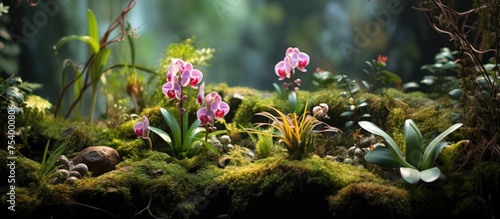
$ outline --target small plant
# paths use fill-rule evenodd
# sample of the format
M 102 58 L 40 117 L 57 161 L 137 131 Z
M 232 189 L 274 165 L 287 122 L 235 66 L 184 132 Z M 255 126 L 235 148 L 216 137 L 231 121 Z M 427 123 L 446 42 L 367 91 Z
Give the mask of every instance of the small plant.
M 276 149 L 274 139 L 273 137 L 274 129 L 272 126 L 268 128 L 261 130 L 257 130 L 255 133 L 249 132 L 249 136 L 251 139 L 254 144 L 255 142 L 255 149 L 257 156 L 261 159 L 269 157 L 273 152 Z
M 318 115 L 322 115 L 326 112 L 317 108 L 315 114 L 310 115 L 305 108 L 303 112 L 299 117 L 296 113 L 285 114 L 276 108 L 269 106 L 279 116 L 276 116 L 268 112 L 257 113 L 256 115 L 263 116 L 271 120 L 269 123 L 257 123 L 256 128 L 263 126 L 268 126 L 273 128 L 278 131 L 278 134 L 268 134 L 279 139 L 279 143 L 283 143 L 288 152 L 290 158 L 296 160 L 301 160 L 309 157 L 314 153 L 315 149 L 313 143 L 316 134 L 330 132 L 339 132 L 340 130 L 325 123 L 317 119 Z M 306 106 L 307 108 L 307 101 Z
M 364 112 L 364 108 L 368 107 L 368 102 L 364 99 L 358 99 L 357 94 L 360 90 L 359 84 L 354 80 L 350 78 L 346 75 L 335 75 L 334 78 L 337 82 L 345 91 L 342 92 L 338 95 L 346 99 L 345 111 L 340 114 L 340 117 L 345 117 L 349 120 L 345 124 L 345 128 L 349 130 L 353 130 L 358 127 L 355 127 L 356 121 L 362 120 L 366 120 L 371 118 L 370 114 Z
M 56 165 L 59 159 L 66 148 L 68 142 L 66 142 L 62 144 L 51 152 L 49 152 L 50 139 L 46 144 L 42 160 L 41 165 L 40 171 L 38 177 L 40 183 L 50 183 L 53 179 L 57 177 L 58 172 L 57 171 L 59 167 L 57 166 Z
M 463 125 L 462 123 L 458 123 L 451 126 L 435 138 L 426 146 L 424 151 L 422 134 L 416 125 L 411 119 L 407 119 L 404 124 L 404 134 L 406 142 L 406 152 L 404 157 L 401 150 L 394 140 L 385 132 L 376 125 L 367 121 L 358 122 L 361 127 L 369 132 L 384 138 L 386 143 L 385 147 L 381 146 L 375 148 L 367 153 L 364 158 L 368 162 L 382 166 L 395 168 L 399 167 L 402 176 L 405 181 L 411 184 L 416 184 L 421 180 L 425 182 L 433 182 L 442 176 L 440 169 L 434 166 L 437 158 L 443 148 L 450 144 L 447 142 L 441 142 L 445 137 Z
M 368 76 L 368 80 L 362 80 L 363 85 L 365 86 L 368 91 L 372 92 L 376 92 L 383 87 L 387 87 L 396 84 L 401 84 L 402 80 L 399 76 L 385 69 L 388 58 L 387 56 L 379 55 L 377 58 L 377 60 L 373 59 L 370 61 L 366 61 L 366 63 L 370 68 L 370 70 L 364 69 L 363 72 Z
M 433 74 L 424 76 L 420 83 L 429 86 L 431 92 L 441 93 L 445 93 L 453 87 L 458 87 L 459 83 L 457 75 L 457 71 L 458 65 L 455 61 L 458 53 L 457 51 L 452 51 L 448 48 L 444 47 L 436 54 L 434 59 L 436 63 L 432 64 L 423 65 L 420 70 L 425 70 L 430 72 Z
M 275 65 L 275 72 L 278 77 L 280 81 L 289 78 L 292 82 L 284 82 L 282 86 L 277 85 L 279 84 L 273 83 L 279 97 L 285 100 L 288 100 L 290 112 L 297 112 L 298 106 L 297 94 L 296 93 L 301 85 L 301 79 L 296 77 L 295 72 L 295 68 L 303 72 L 307 71 L 305 67 L 309 64 L 310 60 L 309 55 L 301 51 L 296 47 L 294 48 L 290 47 L 286 50 L 284 59 Z
M 204 82 L 198 87 L 203 77 L 203 73 L 199 69 L 194 69 L 192 64 L 179 59 L 173 59 L 166 75 L 167 81 L 162 88 L 163 93 L 167 96 L 168 101 L 176 100 L 180 115 L 180 122 L 178 122 L 172 113 L 163 108 L 160 109 L 172 133 L 170 135 L 160 129 L 149 126 L 148 128 L 160 136 L 170 147 L 171 155 L 180 159 L 191 156 L 193 151 L 201 145 L 203 145 L 215 154 L 219 154 L 217 150 L 212 144 L 208 142 L 208 136 L 225 133 L 225 131 L 217 131 L 213 123 L 218 119 L 220 119 L 229 112 L 229 105 L 223 101 L 220 95 L 216 92 L 211 92 L 204 97 Z M 188 87 L 195 89 L 199 88 L 199 92 L 196 98 L 196 103 L 205 106 L 197 111 L 197 118 L 190 126 L 187 110 L 182 106 L 189 98 L 183 90 Z M 201 129 L 200 125 L 206 127 Z

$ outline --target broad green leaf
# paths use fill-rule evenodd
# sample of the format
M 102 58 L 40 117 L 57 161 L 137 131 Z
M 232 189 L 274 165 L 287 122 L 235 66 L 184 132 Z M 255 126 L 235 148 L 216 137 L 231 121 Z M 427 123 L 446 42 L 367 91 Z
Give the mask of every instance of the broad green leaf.
M 368 121 L 360 121 L 358 123 L 361 127 L 369 132 L 380 136 L 384 138 L 387 143 L 386 148 L 387 146 L 390 150 L 395 160 L 403 166 L 408 167 L 413 167 L 413 166 L 404 160 L 402 153 L 399 148 L 396 142 L 385 132 L 376 125 Z
M 88 36 L 94 39 L 98 42 L 99 40 L 98 26 L 96 18 L 92 10 L 88 9 L 87 11 L 88 21 Z M 95 53 L 95 50 L 94 51 Z
M 170 146 L 173 151 L 174 149 L 172 143 L 172 141 L 170 137 L 167 133 L 162 130 L 155 127 L 153 127 L 149 126 L 148 128 L 152 131 L 158 135 Z
M 11 99 L 13 99 L 18 103 L 24 102 L 24 95 L 21 93 L 20 93 L 18 88 L 14 86 L 12 86 L 5 89 L 5 93 L 6 93 L 8 98 Z
M 421 170 L 424 170 L 429 168 L 433 166 L 435 161 L 439 155 L 442 149 L 450 144 L 448 143 L 450 142 L 440 142 L 434 149 L 434 150 L 431 154 L 430 152 L 430 156 L 428 160 L 424 159 L 424 162 L 430 162 L 425 164 L 427 165 L 423 166 L 422 166 Z
M 437 155 L 433 154 L 435 153 L 439 153 L 441 148 L 438 147 L 440 142 L 448 135 L 452 132 L 459 128 L 463 125 L 462 123 L 458 123 L 451 126 L 446 130 L 439 135 L 428 144 L 425 150 L 423 158 L 423 163 L 421 169 L 426 169 L 430 168 L 433 164 Z M 436 150 L 439 149 L 439 151 Z
M 408 83 L 404 83 L 402 86 L 403 90 L 404 89 L 419 88 L 419 84 L 415 82 L 406 82 Z
M 462 89 L 456 88 L 458 89 L 455 89 L 451 91 L 448 93 L 453 99 L 457 99 L 461 97 L 464 93 Z
M 421 175 L 420 177 L 420 172 L 416 169 L 413 168 L 401 167 L 400 170 L 401 175 L 403 179 L 407 182 L 411 184 L 416 184 L 420 181 Z
M 180 145 L 181 138 L 180 133 L 181 133 L 179 125 L 177 121 L 174 116 L 171 115 L 166 109 L 162 108 L 160 110 L 172 132 L 173 138 L 173 144 L 176 148 L 177 147 Z
M 456 69 L 458 65 L 453 61 L 449 61 L 445 63 L 442 67 L 442 69 L 449 70 Z
M 368 106 L 368 103 L 367 102 L 363 102 L 359 104 L 358 103 L 357 108 L 360 108 Z
M 364 157 L 364 158 L 367 162 L 386 167 L 396 168 L 397 167 L 401 167 L 402 165 L 396 160 L 394 158 L 389 148 L 383 147 L 378 147 L 368 152 Z
M 190 149 L 188 148 L 191 147 L 191 143 L 195 141 L 195 140 L 199 140 L 199 139 L 196 135 L 202 131 L 206 130 L 205 129 L 200 127 L 199 126 L 201 122 L 197 119 L 191 124 L 191 125 L 188 129 L 186 128 L 183 134 L 184 134 L 183 138 L 184 138 L 182 147 L 182 151 L 186 151 Z M 187 126 L 187 125 L 188 124 L 184 125 Z
M 278 83 L 273 83 L 273 86 L 278 94 L 279 97 L 282 98 L 286 98 L 286 95 L 282 87 L 277 84 Z
M 63 45 L 69 42 L 74 40 L 78 40 L 86 43 L 89 44 L 93 51 L 93 53 L 98 53 L 99 51 L 99 42 L 95 39 L 89 36 L 69 35 L 71 36 L 66 36 L 61 38 L 53 47 L 57 54 L 57 50 Z
M 384 75 L 387 82 L 400 82 L 402 81 L 400 77 L 396 74 L 386 70 L 383 70 L 379 72 Z
M 421 156 L 422 158 L 422 150 L 423 145 L 422 144 L 423 138 L 421 133 L 417 126 L 411 119 L 407 119 L 404 124 L 404 133 L 406 144 L 406 161 L 418 169 L 420 168 L 422 161 Z
M 345 124 L 345 128 L 349 128 L 353 126 L 354 125 L 354 121 L 350 120 L 352 121 L 347 121 Z
M 293 92 L 290 92 L 288 96 L 288 100 L 289 108 L 290 112 L 296 112 L 297 108 L 297 97 L 296 92 L 292 91 Z
M 342 113 L 341 112 L 340 117 L 349 117 L 353 114 L 355 113 L 352 111 L 346 111 Z
M 420 176 L 422 181 L 429 183 L 434 181 L 438 179 L 441 174 L 441 172 L 439 168 L 437 167 L 432 167 L 434 168 L 427 169 L 420 172 Z

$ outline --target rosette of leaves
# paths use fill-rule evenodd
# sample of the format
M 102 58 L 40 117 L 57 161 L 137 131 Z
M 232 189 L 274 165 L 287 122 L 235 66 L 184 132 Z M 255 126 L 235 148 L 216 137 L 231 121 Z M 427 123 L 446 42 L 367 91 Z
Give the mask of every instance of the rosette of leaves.
M 283 144 L 287 151 L 290 159 L 296 160 L 300 160 L 311 157 L 315 150 L 314 144 L 314 139 L 317 134 L 331 132 L 335 133 L 340 131 L 338 128 L 332 127 L 316 118 L 316 115 L 310 115 L 305 108 L 300 116 L 295 112 L 288 114 L 286 114 L 271 106 L 267 106 L 270 108 L 277 114 L 277 116 L 269 112 L 262 112 L 254 114 L 268 118 L 271 122 L 259 123 L 256 124 L 256 129 L 262 126 L 272 127 L 276 132 L 272 133 L 268 133 L 256 130 L 259 133 L 263 135 L 268 135 L 279 139 L 279 142 Z
M 386 167 L 399 168 L 403 179 L 410 184 L 416 184 L 421 180 L 425 182 L 432 182 L 443 176 L 439 168 L 435 166 L 435 161 L 443 148 L 449 145 L 449 142 L 441 142 L 445 137 L 463 125 L 462 123 L 457 123 L 451 126 L 431 141 L 424 149 L 423 144 L 423 138 L 419 129 L 411 119 L 406 119 L 404 126 L 404 135 L 406 143 L 406 152 L 404 156 L 400 148 L 390 136 L 376 125 L 367 121 L 362 121 L 358 123 L 362 128 L 375 135 L 378 135 L 385 139 L 386 144 L 385 147 L 377 147 L 366 154 L 364 158 L 367 162 Z

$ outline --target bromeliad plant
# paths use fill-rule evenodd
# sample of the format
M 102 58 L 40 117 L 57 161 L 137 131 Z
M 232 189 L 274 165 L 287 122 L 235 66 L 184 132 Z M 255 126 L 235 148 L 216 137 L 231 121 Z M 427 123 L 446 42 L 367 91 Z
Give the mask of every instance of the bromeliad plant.
M 288 100 L 289 106 L 289 110 L 292 112 L 296 112 L 298 104 L 297 101 L 297 95 L 296 93 L 301 85 L 301 79 L 295 76 L 295 68 L 303 72 L 307 71 L 305 67 L 309 64 L 310 60 L 309 55 L 300 51 L 296 46 L 295 48 L 289 47 L 286 51 L 284 59 L 275 65 L 275 72 L 278 77 L 280 81 L 289 78 L 292 82 L 284 82 L 282 86 L 277 85 L 279 84 L 273 83 L 273 84 L 279 96 L 284 100 Z
M 278 138 L 280 143 L 282 143 L 287 150 L 290 159 L 299 160 L 311 157 L 315 150 L 314 144 L 314 139 L 317 134 L 331 132 L 335 133 L 340 131 L 340 130 L 325 123 L 318 120 L 321 117 L 325 117 L 328 107 L 325 105 L 313 108 L 314 115 L 309 115 L 306 107 L 300 116 L 295 113 L 285 114 L 279 110 L 271 106 L 268 106 L 278 114 L 278 117 L 269 112 L 255 113 L 271 120 L 267 123 L 257 123 L 256 128 L 263 126 L 273 127 L 278 133 L 274 133 L 270 134 L 263 132 L 259 134 L 267 134 L 272 136 Z
M 376 125 L 367 121 L 357 122 L 361 127 L 369 132 L 384 138 L 386 143 L 385 147 L 376 147 L 365 155 L 365 161 L 382 166 L 395 168 L 399 167 L 403 179 L 410 184 L 416 184 L 421 180 L 425 182 L 433 182 L 443 175 L 438 167 L 435 167 L 435 161 L 443 148 L 450 144 L 442 141 L 445 137 L 463 125 L 462 123 L 458 123 L 451 126 L 435 138 L 425 147 L 425 152 L 422 144 L 423 140 L 422 134 L 416 125 L 411 119 L 406 119 L 404 126 L 404 134 L 406 142 L 406 152 L 404 156 L 397 144 L 390 136 Z
M 220 119 L 228 113 L 230 109 L 228 104 L 223 101 L 220 95 L 216 92 L 212 92 L 204 97 L 204 82 L 198 87 L 203 77 L 202 71 L 194 69 L 192 64 L 179 59 L 173 59 L 166 74 L 167 82 L 163 85 L 162 90 L 167 97 L 169 101 L 176 100 L 180 115 L 180 122 L 178 122 L 172 113 L 163 108 L 160 109 L 171 131 L 171 136 L 162 130 L 154 127 L 148 126 L 149 129 L 160 136 L 170 147 L 171 155 L 180 159 L 191 156 L 193 151 L 203 145 L 217 155 L 218 151 L 207 140 L 209 135 L 216 135 L 224 133 L 226 131 L 216 131 L 214 124 L 215 120 Z M 190 126 L 188 115 L 183 105 L 189 98 L 183 91 L 188 87 L 200 90 L 196 98 L 196 103 L 205 106 L 197 111 L 197 118 Z M 199 127 L 201 124 L 204 128 Z

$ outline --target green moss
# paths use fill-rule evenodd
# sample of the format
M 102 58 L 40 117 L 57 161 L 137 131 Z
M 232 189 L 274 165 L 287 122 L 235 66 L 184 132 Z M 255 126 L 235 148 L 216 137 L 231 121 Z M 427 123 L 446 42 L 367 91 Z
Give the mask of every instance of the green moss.
M 351 183 L 362 182 L 375 182 L 383 184 L 382 180 L 364 169 L 329 161 L 322 159 L 308 159 L 300 161 L 291 161 L 286 159 L 266 158 L 246 166 L 236 167 L 226 167 L 225 171 L 218 179 L 219 183 L 223 185 L 227 185 L 231 198 L 231 211 L 235 213 L 242 212 L 249 213 L 248 211 L 258 200 L 267 199 L 264 203 L 259 203 L 261 207 L 269 202 L 280 202 L 284 205 L 290 205 L 297 202 L 312 202 L 307 205 L 326 205 L 325 197 L 332 194 Z
M 252 127 L 255 123 L 265 121 L 264 117 L 255 116 L 255 114 L 260 112 L 269 110 L 268 106 L 275 106 L 273 99 L 269 98 L 263 98 L 259 96 L 246 96 L 242 101 L 235 113 L 234 117 L 233 122 L 240 125 L 244 127 Z
M 14 172 L 16 186 L 23 187 L 35 187 L 38 183 L 38 174 L 40 170 L 40 163 L 32 160 L 21 155 L 16 155 L 16 159 L 10 160 L 7 158 L 11 156 L 4 150 L 0 150 L 0 161 L 4 166 L 0 170 L 0 175 L 7 177 L 11 175 L 11 171 L 10 166 L 6 165 L 13 161 L 15 162 L 15 168 Z
M 409 193 L 403 189 L 391 186 L 383 185 L 376 183 L 353 183 L 340 190 L 337 194 L 333 195 L 328 198 L 330 211 L 332 212 L 334 217 L 343 218 L 411 218 L 412 214 L 412 210 L 409 199 Z

